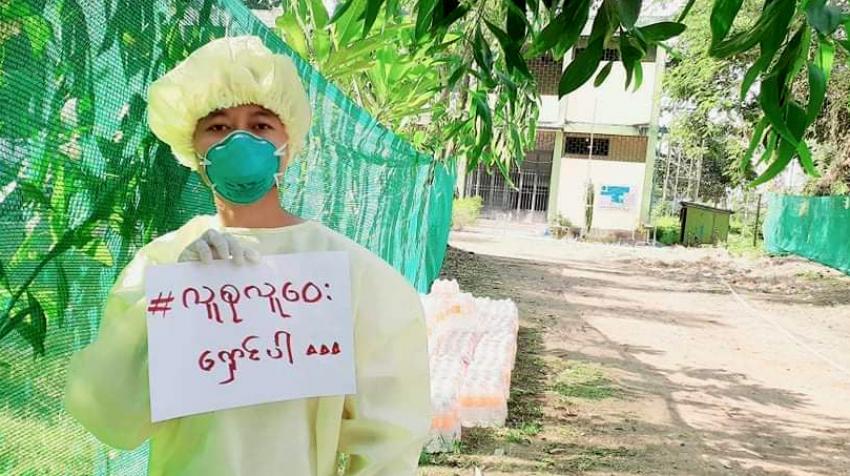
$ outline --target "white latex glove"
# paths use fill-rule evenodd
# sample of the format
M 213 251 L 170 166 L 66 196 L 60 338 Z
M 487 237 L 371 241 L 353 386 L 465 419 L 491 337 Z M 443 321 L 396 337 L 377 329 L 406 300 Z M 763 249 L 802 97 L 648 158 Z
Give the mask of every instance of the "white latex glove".
M 244 247 L 236 237 L 227 233 L 223 233 L 213 229 L 207 229 L 202 236 L 193 242 L 182 251 L 178 258 L 178 262 L 195 261 L 200 261 L 205 264 L 211 263 L 213 259 L 221 259 L 232 258 L 237 265 L 243 265 L 246 261 L 254 264 L 259 263 L 261 257 L 260 253 L 253 249 Z

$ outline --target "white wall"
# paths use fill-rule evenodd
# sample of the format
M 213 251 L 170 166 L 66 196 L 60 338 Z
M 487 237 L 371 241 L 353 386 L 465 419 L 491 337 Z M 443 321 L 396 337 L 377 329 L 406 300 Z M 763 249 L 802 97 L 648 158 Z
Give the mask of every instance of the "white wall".
M 592 229 L 617 230 L 634 230 L 639 224 L 642 190 L 645 168 L 644 163 L 622 162 L 562 158 L 561 163 L 558 190 L 558 212 L 570 219 L 575 226 L 585 226 L 585 185 L 589 174 L 595 190 L 596 202 L 594 208 Z M 635 202 L 626 210 L 599 207 L 601 185 L 631 187 Z
M 560 109 L 560 103 L 559 98 L 555 95 L 540 95 L 540 105 L 538 121 L 539 123 L 548 124 L 562 124 Z
M 615 62 L 609 75 L 602 85 L 597 88 L 593 86 L 593 78 L 566 98 L 566 114 L 568 122 L 576 122 L 619 125 L 649 124 L 651 118 L 653 94 L 653 89 L 655 81 L 656 67 L 655 63 L 649 62 L 642 63 L 643 69 L 643 80 L 639 89 L 633 92 L 634 78 L 627 91 L 625 87 L 625 69 L 621 62 Z M 594 99 L 598 100 L 596 106 L 596 120 L 594 121 Z M 606 64 L 602 62 L 600 68 Z

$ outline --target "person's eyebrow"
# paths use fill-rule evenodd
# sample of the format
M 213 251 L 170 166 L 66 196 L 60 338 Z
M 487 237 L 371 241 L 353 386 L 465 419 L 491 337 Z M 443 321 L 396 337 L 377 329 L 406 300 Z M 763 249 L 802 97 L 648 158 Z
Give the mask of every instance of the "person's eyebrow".
M 258 117 L 277 118 L 278 116 L 274 113 L 270 111 L 262 109 L 260 109 L 253 112 L 251 116 Z
M 206 122 L 215 119 L 226 116 L 225 112 L 221 110 L 217 110 L 212 112 L 200 120 L 203 122 Z

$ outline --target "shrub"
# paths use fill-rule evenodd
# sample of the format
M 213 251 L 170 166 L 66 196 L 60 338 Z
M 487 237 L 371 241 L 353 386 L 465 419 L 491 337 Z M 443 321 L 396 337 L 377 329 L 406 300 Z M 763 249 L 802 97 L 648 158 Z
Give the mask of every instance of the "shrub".
M 742 220 L 733 215 L 730 220 L 729 227 L 729 234 L 741 234 L 745 226 Z
M 678 217 L 674 216 L 663 216 L 658 218 L 657 218 L 655 223 L 657 240 L 659 242 L 666 245 L 671 245 L 679 243 L 680 239 L 681 231 L 680 221 Z
M 558 214 L 557 218 L 552 221 L 550 225 L 551 233 L 553 237 L 558 239 L 570 236 L 571 230 L 574 226 L 570 219 L 560 214 Z
M 473 224 L 479 218 L 483 203 L 482 198 L 478 196 L 460 198 L 453 200 L 452 217 L 452 228 L 455 230 L 461 230 L 466 226 Z

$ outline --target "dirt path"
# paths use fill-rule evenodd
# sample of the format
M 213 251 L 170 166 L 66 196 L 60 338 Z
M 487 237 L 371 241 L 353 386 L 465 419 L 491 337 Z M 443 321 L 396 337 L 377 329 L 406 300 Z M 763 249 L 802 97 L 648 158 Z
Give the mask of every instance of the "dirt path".
M 793 259 L 734 259 L 722 250 L 655 249 L 582 244 L 492 233 L 454 233 L 451 245 L 466 251 L 453 250 L 447 259 L 445 275 L 459 280 L 462 288 L 475 294 L 515 299 L 521 312 L 520 349 L 513 384 L 508 429 L 467 431 L 460 454 L 436 457 L 419 472 L 423 475 L 470 475 L 477 466 L 485 475 L 638 474 L 807 474 L 850 475 L 850 279 L 822 267 Z

